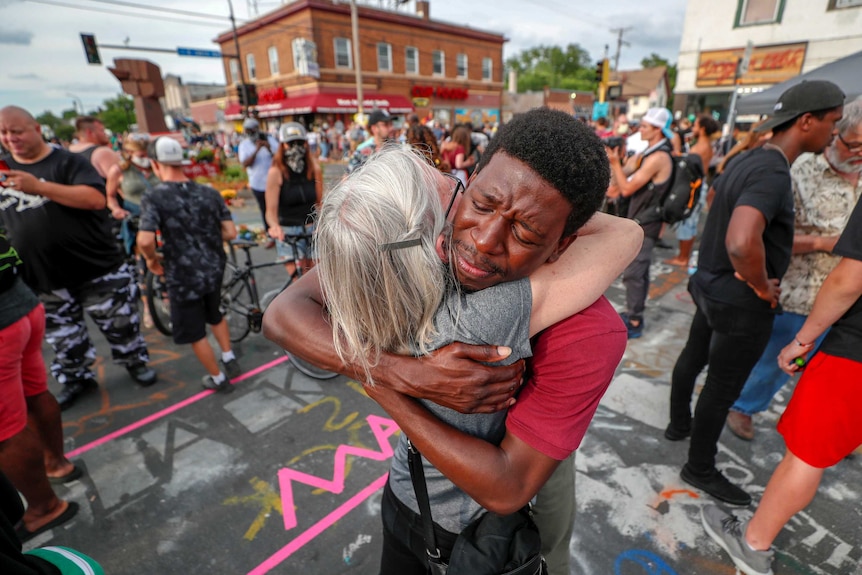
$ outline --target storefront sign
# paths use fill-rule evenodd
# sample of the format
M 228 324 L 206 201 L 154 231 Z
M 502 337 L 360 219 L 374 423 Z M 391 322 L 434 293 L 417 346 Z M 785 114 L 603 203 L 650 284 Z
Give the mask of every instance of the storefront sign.
M 257 91 L 258 99 L 258 104 L 264 104 L 278 102 L 287 98 L 284 87 L 274 87 Z
M 469 90 L 465 88 L 451 88 L 445 87 L 423 86 L 416 85 L 411 88 L 411 96 L 415 98 L 427 98 L 434 97 L 442 99 L 463 100 L 469 98 Z
M 747 72 L 739 78 L 739 85 L 766 84 L 776 84 L 800 75 L 805 58 L 807 43 L 798 43 L 754 48 Z M 733 86 L 737 62 L 743 58 L 745 48 L 728 50 L 703 51 L 700 55 L 696 83 L 697 87 Z
M 488 125 L 492 125 L 499 122 L 499 109 L 487 108 L 476 108 L 472 109 L 455 109 L 455 119 L 456 123 L 463 123 L 470 122 L 475 127 L 481 124 Z

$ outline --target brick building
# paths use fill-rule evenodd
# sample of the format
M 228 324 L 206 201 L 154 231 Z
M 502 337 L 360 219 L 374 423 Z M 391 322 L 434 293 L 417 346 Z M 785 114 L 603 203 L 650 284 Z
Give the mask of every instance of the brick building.
M 364 109 L 366 114 L 376 106 L 398 116 L 414 111 L 422 118 L 435 118 L 445 124 L 471 119 L 474 123 L 499 121 L 503 87 L 503 36 L 460 25 L 432 20 L 429 13 L 429 2 L 419 0 L 414 14 L 358 5 L 358 21 Z M 255 84 L 258 97 L 257 113 L 261 119 L 273 122 L 299 120 L 308 124 L 342 120 L 346 125 L 357 111 L 355 66 L 349 3 L 330 0 L 295 0 L 237 28 L 243 80 Z M 237 93 L 241 79 L 239 61 L 225 58 L 224 63 L 230 101 L 225 110 L 225 119 L 242 118 Z M 225 32 L 215 39 L 224 54 L 236 54 L 232 32 Z

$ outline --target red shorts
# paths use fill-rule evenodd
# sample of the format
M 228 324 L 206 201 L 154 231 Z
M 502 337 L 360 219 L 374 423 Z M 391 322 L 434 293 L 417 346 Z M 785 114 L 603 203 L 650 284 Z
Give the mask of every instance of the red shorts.
M 45 330 L 45 312 L 43 304 L 39 304 L 24 317 L 0 331 L 0 441 L 4 441 L 18 434 L 25 428 L 27 421 L 26 397 L 35 396 L 47 391 L 47 373 L 41 350 L 42 342 Z
M 855 361 L 818 352 L 806 367 L 789 403 L 776 428 L 784 437 L 788 450 L 801 460 L 814 467 L 825 468 L 835 465 L 862 443 L 862 362 Z

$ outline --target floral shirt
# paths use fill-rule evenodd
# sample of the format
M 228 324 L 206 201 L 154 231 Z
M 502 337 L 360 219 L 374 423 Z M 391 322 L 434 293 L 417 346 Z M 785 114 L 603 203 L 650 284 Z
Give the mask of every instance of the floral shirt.
M 357 146 L 356 150 L 349 160 L 347 167 L 347 173 L 351 173 L 360 167 L 376 150 L 376 143 L 373 137 L 370 137 L 364 142 Z
M 795 221 L 795 234 L 819 236 L 839 236 L 844 229 L 851 213 L 862 193 L 862 179 L 854 186 L 835 172 L 823 155 L 805 154 L 798 158 L 791 168 L 793 186 Z M 840 258 L 828 252 L 818 251 L 792 255 L 789 267 L 782 280 L 781 306 L 787 311 L 803 315 L 809 315 L 817 293 L 826 277 L 837 264 Z

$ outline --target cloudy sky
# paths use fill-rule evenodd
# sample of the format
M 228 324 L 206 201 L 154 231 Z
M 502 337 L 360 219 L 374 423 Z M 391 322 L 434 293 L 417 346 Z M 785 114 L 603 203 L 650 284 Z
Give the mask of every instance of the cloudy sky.
M 70 108 L 75 98 L 89 111 L 120 91 L 119 84 L 105 66 L 87 66 L 79 36 L 82 32 L 95 34 L 99 44 L 141 46 L 174 49 L 178 47 L 217 49 L 211 40 L 220 32 L 228 29 L 228 0 L 0 0 L 0 105 L 18 104 L 37 114 L 47 109 L 56 112 Z M 539 44 L 564 45 L 576 42 L 589 51 L 594 61 L 602 57 L 606 43 L 612 56 L 616 49 L 616 36 L 610 29 L 631 27 L 624 36 L 631 45 L 623 47 L 620 68 L 637 67 L 641 59 L 653 52 L 676 61 L 684 16 L 685 0 L 616 0 L 601 3 L 594 0 L 495 0 L 491 1 L 429 0 L 432 18 L 502 33 L 509 39 L 504 48 L 504 59 Z M 158 64 L 164 73 L 178 74 L 187 82 L 224 83 L 223 69 L 217 59 L 181 57 L 169 54 L 101 49 L 103 64 L 122 57 L 144 57 Z M 186 15 L 133 8 L 128 4 L 141 4 L 214 16 L 207 19 Z M 237 18 L 243 22 L 253 12 L 251 0 L 233 0 Z M 258 0 L 260 14 L 276 8 L 281 2 Z M 393 0 L 359 0 L 373 6 L 388 5 Z M 412 1 L 400 10 L 414 10 Z

